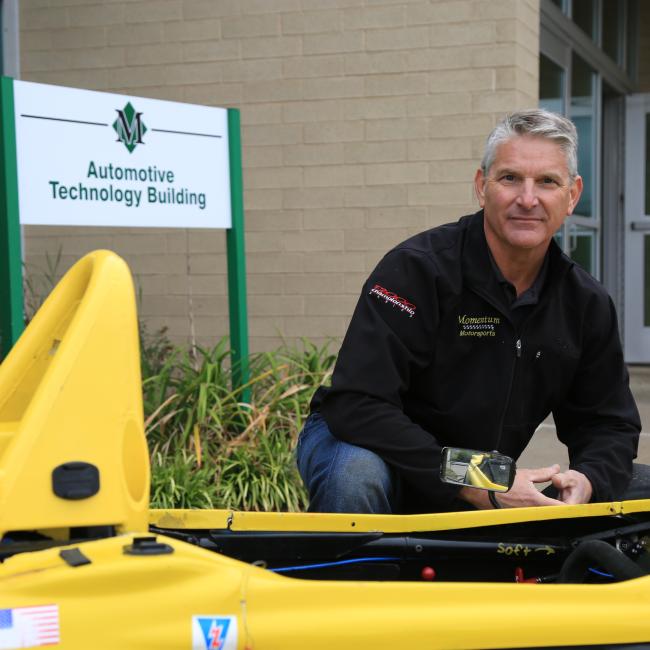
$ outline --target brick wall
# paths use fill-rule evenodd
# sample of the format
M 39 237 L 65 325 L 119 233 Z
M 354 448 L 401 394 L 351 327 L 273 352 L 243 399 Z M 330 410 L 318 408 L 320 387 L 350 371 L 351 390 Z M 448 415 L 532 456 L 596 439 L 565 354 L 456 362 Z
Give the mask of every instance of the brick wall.
M 317 341 L 343 335 L 364 278 L 386 250 L 414 232 L 451 220 L 475 208 L 471 180 L 481 155 L 484 139 L 500 114 L 516 108 L 537 105 L 539 0 L 140 0 L 104 3 L 97 0 L 23 0 L 21 16 L 22 78 L 28 80 L 202 104 L 241 107 L 242 122 L 251 349 L 260 350 L 275 346 L 281 337 L 309 337 Z M 185 340 L 194 332 L 198 342 L 209 343 L 228 332 L 224 232 L 27 227 L 25 248 L 29 271 L 34 279 L 45 266 L 44 254 L 62 252 L 61 270 L 91 248 L 108 247 L 123 255 L 131 265 L 141 292 L 141 314 L 152 329 L 165 325 L 176 340 Z

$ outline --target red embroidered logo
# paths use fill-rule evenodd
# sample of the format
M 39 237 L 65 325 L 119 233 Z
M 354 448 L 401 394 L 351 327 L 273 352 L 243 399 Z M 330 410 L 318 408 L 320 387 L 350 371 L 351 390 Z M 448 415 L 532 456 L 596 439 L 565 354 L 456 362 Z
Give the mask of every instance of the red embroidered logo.
M 384 300 L 387 304 L 390 303 L 394 307 L 398 307 L 401 311 L 409 314 L 409 318 L 415 316 L 416 307 L 414 304 L 401 297 L 376 283 L 369 293 L 380 299 Z

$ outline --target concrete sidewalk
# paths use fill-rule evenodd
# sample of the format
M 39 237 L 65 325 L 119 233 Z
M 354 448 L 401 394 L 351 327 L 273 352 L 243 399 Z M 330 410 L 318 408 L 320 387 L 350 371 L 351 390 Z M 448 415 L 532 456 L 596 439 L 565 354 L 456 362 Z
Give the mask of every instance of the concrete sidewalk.
M 557 440 L 553 419 L 549 417 L 540 427 L 517 463 L 518 467 L 544 467 L 559 461 L 563 468 L 568 467 L 568 458 L 566 447 Z M 650 366 L 632 366 L 629 368 L 630 374 L 630 383 L 641 416 L 642 430 L 638 453 L 637 462 L 650 464 Z

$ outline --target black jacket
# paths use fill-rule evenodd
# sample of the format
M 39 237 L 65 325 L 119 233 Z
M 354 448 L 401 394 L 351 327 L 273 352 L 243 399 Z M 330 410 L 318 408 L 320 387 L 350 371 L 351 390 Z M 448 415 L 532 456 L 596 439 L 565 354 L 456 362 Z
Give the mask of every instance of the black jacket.
M 439 481 L 440 449 L 446 445 L 501 452 L 518 459 L 537 427 L 552 411 L 560 440 L 568 446 L 571 467 L 585 474 L 593 485 L 592 502 L 616 499 L 629 483 L 640 430 L 639 415 L 629 388 L 613 303 L 602 286 L 551 243 L 546 280 L 538 302 L 518 326 L 512 322 L 510 309 L 492 266 L 483 229 L 482 210 L 455 223 L 422 232 L 393 249 L 380 262 L 364 286 L 337 360 L 331 388 L 320 388 L 312 402 L 312 410 L 321 412 L 335 437 L 374 451 L 398 471 L 411 494 L 419 501 L 417 510 L 445 509 L 459 490 Z

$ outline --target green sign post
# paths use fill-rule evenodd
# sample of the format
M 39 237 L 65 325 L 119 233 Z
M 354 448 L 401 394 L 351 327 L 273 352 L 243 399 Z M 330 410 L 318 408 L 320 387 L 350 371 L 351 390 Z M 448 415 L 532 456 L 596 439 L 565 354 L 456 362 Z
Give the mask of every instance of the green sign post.
M 226 228 L 227 232 L 227 255 L 233 388 L 242 388 L 241 400 L 250 403 L 242 167 L 239 110 L 199 106 L 20 82 L 4 77 L 0 79 L 0 358 L 5 357 L 24 329 L 20 224 Z

